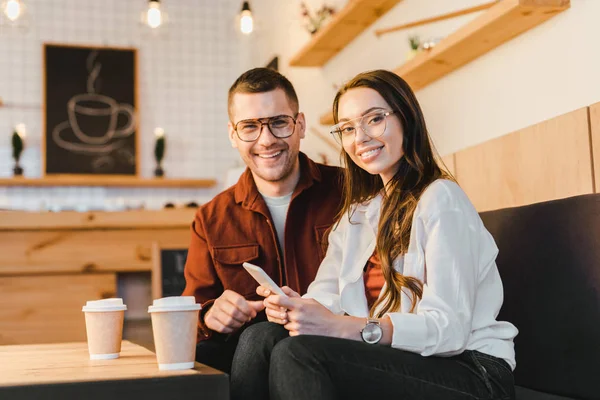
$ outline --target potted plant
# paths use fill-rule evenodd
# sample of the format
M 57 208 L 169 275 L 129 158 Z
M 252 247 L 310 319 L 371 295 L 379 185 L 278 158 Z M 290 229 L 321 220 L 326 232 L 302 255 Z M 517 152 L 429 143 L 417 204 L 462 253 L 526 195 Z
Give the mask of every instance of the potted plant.
M 304 1 L 300 4 L 301 12 L 305 27 L 309 33 L 314 34 L 321 28 L 326 20 L 331 16 L 335 14 L 335 10 L 327 5 L 323 4 L 316 12 L 312 13 L 308 8 Z
M 14 176 L 20 176 L 23 174 L 23 170 L 19 163 L 21 155 L 24 149 L 24 140 L 26 136 L 26 128 L 24 124 L 20 123 L 15 126 L 13 131 L 12 138 L 12 155 L 15 162 L 15 165 L 13 169 Z
M 418 35 L 412 35 L 408 37 L 409 41 L 410 49 L 407 53 L 406 57 L 406 61 L 410 61 L 411 60 L 418 54 L 420 46 L 420 39 Z
M 164 177 L 164 171 L 162 167 L 162 161 L 164 157 L 166 146 L 165 133 L 163 128 L 157 128 L 154 130 L 155 140 L 154 154 L 157 166 L 153 174 L 157 177 Z

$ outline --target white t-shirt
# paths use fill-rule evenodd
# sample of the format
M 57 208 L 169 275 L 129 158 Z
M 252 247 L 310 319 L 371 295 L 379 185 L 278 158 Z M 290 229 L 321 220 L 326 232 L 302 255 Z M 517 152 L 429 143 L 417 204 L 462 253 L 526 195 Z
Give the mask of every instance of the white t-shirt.
M 279 197 L 273 197 L 267 196 L 261 193 L 270 212 L 276 232 L 279 246 L 283 256 L 285 252 L 284 232 L 285 234 L 285 224 L 287 213 L 291 199 L 293 193 Z

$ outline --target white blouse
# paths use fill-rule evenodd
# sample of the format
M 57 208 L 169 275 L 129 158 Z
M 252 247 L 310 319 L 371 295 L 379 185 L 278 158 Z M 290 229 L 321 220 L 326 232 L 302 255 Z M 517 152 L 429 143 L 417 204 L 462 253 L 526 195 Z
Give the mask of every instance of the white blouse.
M 409 247 L 407 253 L 394 261 L 393 266 L 399 273 L 417 278 L 424 283 L 422 299 L 418 302 L 414 313 L 410 313 L 411 299 L 406 293 L 402 294 L 401 311 L 388 313 L 393 326 L 392 347 L 424 355 L 453 356 L 468 350 L 475 350 L 506 360 L 513 370 L 516 366 L 513 339 L 519 331 L 510 323 L 496 320 L 503 301 L 503 288 L 495 261 L 498 250 L 493 239 L 466 195 L 456 183 L 448 180 L 437 180 L 426 189 L 418 203 L 413 218 Z M 304 297 L 314 299 L 336 314 L 345 314 L 366 318 L 369 314 L 363 278 L 363 268 L 374 251 L 382 198 L 380 194 L 369 202 L 356 206 L 350 222 L 345 216 L 330 234 L 328 251 L 313 282 Z

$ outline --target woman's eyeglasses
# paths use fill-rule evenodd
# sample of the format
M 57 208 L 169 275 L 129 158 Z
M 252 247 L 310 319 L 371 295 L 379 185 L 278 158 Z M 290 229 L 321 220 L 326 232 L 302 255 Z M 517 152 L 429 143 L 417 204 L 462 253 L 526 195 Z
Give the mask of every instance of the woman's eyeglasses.
M 355 141 L 356 132 L 359 127 L 365 134 L 371 138 L 376 138 L 381 136 L 385 132 L 387 124 L 387 116 L 395 113 L 395 111 L 378 110 L 368 113 L 361 117 L 342 122 L 332 127 L 330 132 L 336 141 L 343 146 L 351 144 Z

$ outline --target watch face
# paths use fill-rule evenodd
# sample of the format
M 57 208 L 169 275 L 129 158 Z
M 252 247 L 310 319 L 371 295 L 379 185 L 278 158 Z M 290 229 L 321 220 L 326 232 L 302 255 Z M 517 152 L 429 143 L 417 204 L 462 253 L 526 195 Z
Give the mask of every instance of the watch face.
M 371 344 L 376 344 L 381 340 L 382 336 L 382 329 L 378 324 L 374 323 L 368 323 L 362 331 L 361 334 L 364 342 Z

